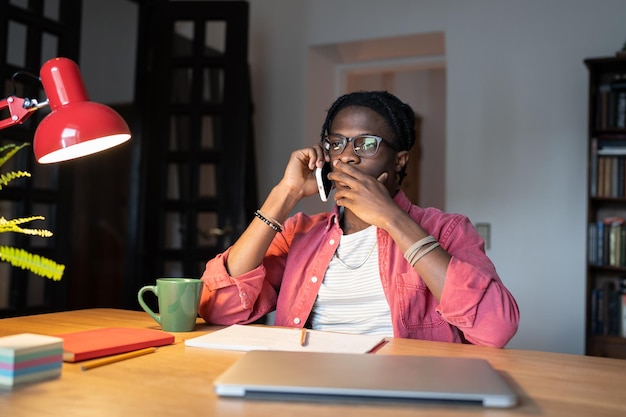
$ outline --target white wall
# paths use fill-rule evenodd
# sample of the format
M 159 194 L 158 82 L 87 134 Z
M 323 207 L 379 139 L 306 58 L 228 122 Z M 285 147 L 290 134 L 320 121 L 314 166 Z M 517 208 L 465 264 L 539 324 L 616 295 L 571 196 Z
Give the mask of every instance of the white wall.
M 582 61 L 585 57 L 611 55 L 623 45 L 625 35 L 626 7 L 622 0 L 585 1 L 581 0 L 529 0 L 522 2 L 510 0 L 437 1 L 414 0 L 312 0 L 296 2 L 289 0 L 251 0 L 252 24 L 251 48 L 259 157 L 262 161 L 259 177 L 261 196 L 280 178 L 288 148 L 311 142 L 304 137 L 303 114 L 306 98 L 302 96 L 307 73 L 305 51 L 312 46 L 372 38 L 441 31 L 445 32 L 447 75 L 446 209 L 467 214 L 475 222 L 489 222 L 492 226 L 492 245 L 489 253 L 503 279 L 519 301 L 522 316 L 520 330 L 509 347 L 573 353 L 584 353 L 584 337 L 586 109 L 587 74 Z M 324 109 L 308 110 L 319 111 L 321 125 Z
M 250 0 L 251 10 L 250 45 L 260 192 L 263 197 L 279 179 L 291 151 L 312 141 L 306 135 L 306 112 L 318 113 L 320 127 L 326 108 L 307 108 L 306 85 L 309 81 L 308 48 L 348 41 L 442 31 L 446 40 L 447 105 L 446 146 L 446 210 L 468 214 L 473 222 L 489 222 L 492 226 L 492 249 L 488 250 L 503 280 L 519 301 L 522 316 L 520 330 L 509 347 L 573 353 L 584 352 L 584 327 L 586 140 L 586 107 L 587 73 L 582 61 L 586 57 L 612 55 L 625 41 L 626 6 L 623 0 L 525 0 L 439 0 Z M 323 98 L 332 87 L 334 80 L 317 80 Z M 82 57 L 83 66 L 96 55 L 86 53 Z M 106 9 L 98 17 L 103 22 Z

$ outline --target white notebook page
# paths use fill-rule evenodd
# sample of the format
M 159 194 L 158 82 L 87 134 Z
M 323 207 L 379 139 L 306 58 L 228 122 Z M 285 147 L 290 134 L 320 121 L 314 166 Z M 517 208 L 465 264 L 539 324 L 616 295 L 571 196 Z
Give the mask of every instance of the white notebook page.
M 216 349 L 245 351 L 256 350 L 273 350 L 346 353 L 367 353 L 384 342 L 385 338 L 379 335 L 378 336 L 306 330 L 305 344 L 301 345 L 302 329 L 265 326 L 243 325 L 234 325 L 194 338 L 185 341 L 186 346 Z

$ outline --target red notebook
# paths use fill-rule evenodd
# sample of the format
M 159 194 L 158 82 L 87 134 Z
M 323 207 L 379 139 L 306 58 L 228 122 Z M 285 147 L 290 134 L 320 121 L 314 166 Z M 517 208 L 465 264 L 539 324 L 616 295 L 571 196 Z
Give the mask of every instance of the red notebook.
M 174 336 L 160 330 L 136 328 L 100 328 L 98 329 L 81 331 L 57 335 L 64 340 L 63 347 L 63 360 L 66 362 L 75 362 L 123 353 L 144 348 L 162 346 L 174 343 Z

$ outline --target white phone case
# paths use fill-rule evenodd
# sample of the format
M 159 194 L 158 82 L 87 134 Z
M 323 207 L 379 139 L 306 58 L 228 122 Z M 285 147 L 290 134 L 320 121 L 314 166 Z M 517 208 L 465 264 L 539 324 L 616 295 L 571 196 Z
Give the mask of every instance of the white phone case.
M 317 167 L 315 173 L 316 179 L 318 187 L 319 194 L 322 201 L 326 202 L 328 200 L 328 196 L 326 193 L 324 185 L 323 180 L 322 174 L 323 172 L 322 168 Z

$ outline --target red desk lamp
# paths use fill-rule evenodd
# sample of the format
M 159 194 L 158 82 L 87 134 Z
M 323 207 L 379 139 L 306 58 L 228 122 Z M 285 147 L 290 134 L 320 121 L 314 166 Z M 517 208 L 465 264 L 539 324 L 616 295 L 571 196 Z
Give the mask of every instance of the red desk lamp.
M 129 140 L 131 136 L 129 127 L 119 114 L 109 107 L 89 100 L 78 66 L 73 61 L 66 58 L 53 58 L 43 65 L 40 72 L 40 78 L 48 101 L 40 103 L 33 99 L 11 96 L 0 101 L 0 110 L 8 108 L 11 117 L 0 121 L 0 130 L 9 126 L 23 123 L 32 113 L 40 108 L 50 105 L 52 111 L 39 123 L 34 136 L 34 153 L 37 161 L 42 164 L 64 161 L 88 155 L 116 146 Z

